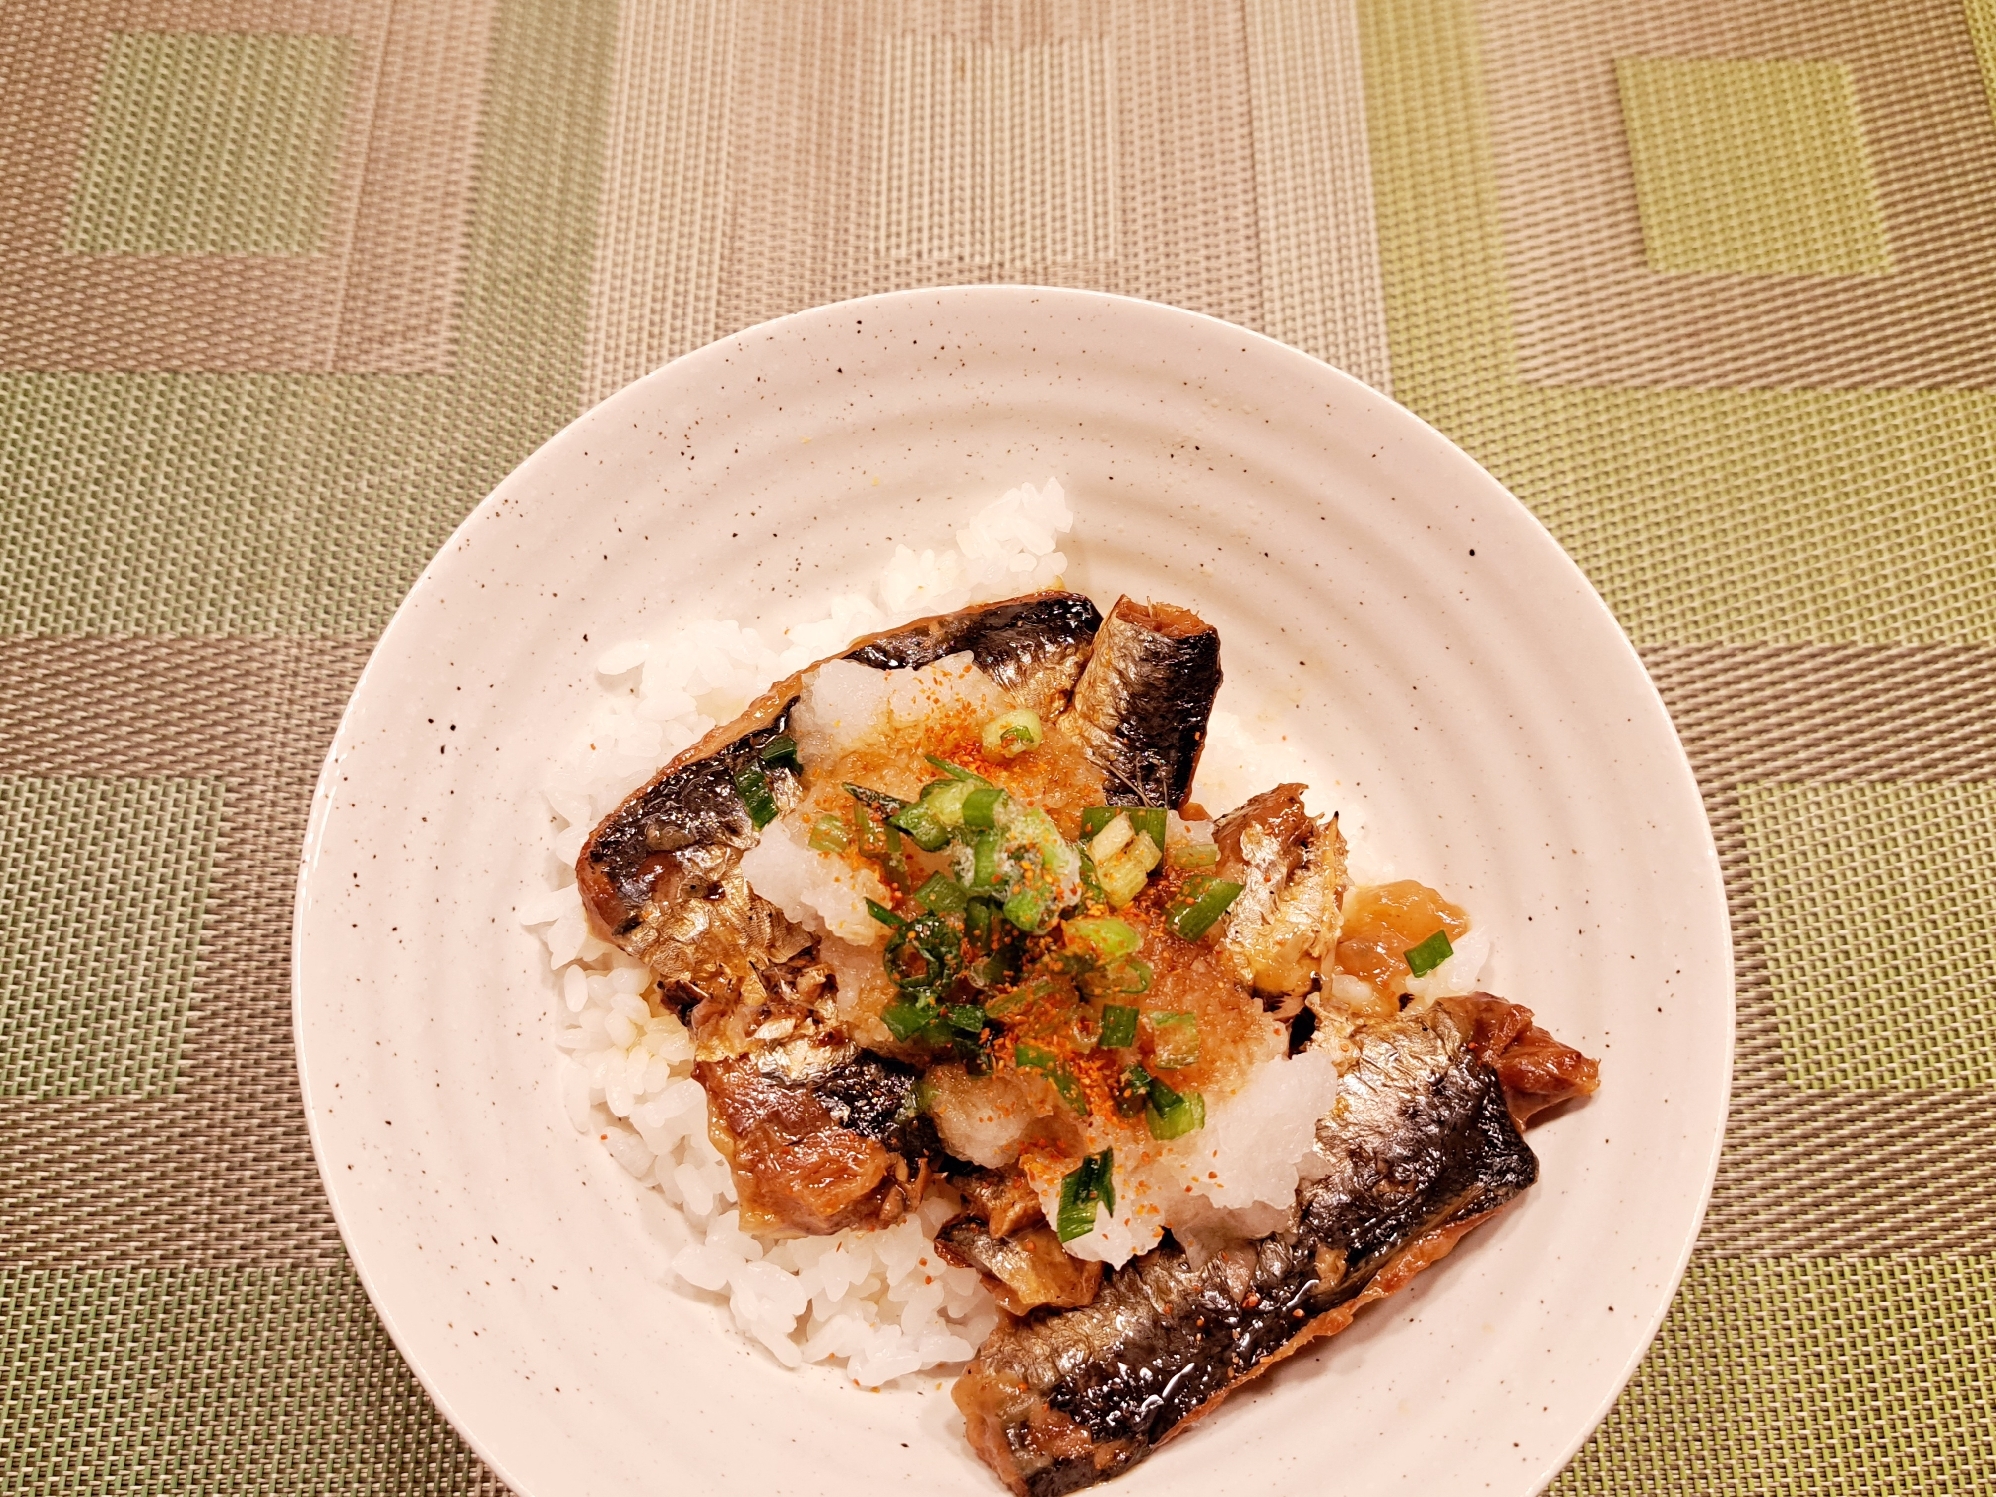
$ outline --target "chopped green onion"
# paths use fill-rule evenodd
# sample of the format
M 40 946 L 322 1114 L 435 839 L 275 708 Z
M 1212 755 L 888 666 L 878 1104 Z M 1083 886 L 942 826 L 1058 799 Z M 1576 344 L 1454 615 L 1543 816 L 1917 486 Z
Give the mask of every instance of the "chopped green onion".
M 1019 929 L 1031 933 L 1037 932 L 1046 910 L 1046 899 L 1039 891 L 1029 888 L 1016 891 L 1005 900 L 1001 910 L 1006 919 Z
M 981 1006 L 974 1004 L 951 1005 L 942 1015 L 949 1028 L 971 1036 L 981 1033 L 987 1021 L 986 1012 Z
M 1094 837 L 1119 817 L 1129 817 L 1133 832 L 1148 833 L 1161 848 L 1166 840 L 1167 812 L 1165 808 L 1138 806 L 1093 806 L 1082 810 L 1082 834 L 1085 839 Z
M 1037 713 L 1030 709 L 1019 709 L 1005 713 L 985 724 L 980 735 L 983 748 L 987 754 L 1009 759 L 1036 748 L 1042 743 L 1044 734 L 1043 725 Z
M 850 841 L 845 819 L 835 814 L 823 814 L 816 818 L 808 839 L 808 846 L 819 853 L 835 854 L 847 851 Z
M 1154 972 L 1150 964 L 1141 957 L 1129 956 L 1113 965 L 1108 974 L 1113 985 L 1113 991 L 1128 995 L 1141 994 L 1149 990 L 1154 979 Z
M 1116 1084 L 1115 1107 L 1120 1116 L 1134 1117 L 1144 1112 L 1149 1104 L 1150 1090 L 1154 1079 L 1142 1064 L 1133 1064 L 1123 1071 Z
M 1123 920 L 1112 917 L 1070 919 L 1064 923 L 1064 931 L 1071 942 L 1080 944 L 1094 954 L 1099 961 L 1106 964 L 1135 953 L 1142 945 L 1142 934 Z
M 1024 1009 L 1051 990 L 1052 983 L 1041 982 L 1017 987 L 988 999 L 985 1006 L 988 1014 L 997 1018 L 1007 1017 Z
M 1093 859 L 1084 847 L 1080 851 L 1080 878 L 1086 901 L 1104 904 L 1108 903 L 1106 891 L 1102 888 Z
M 1139 1012 L 1136 1008 L 1118 1005 L 1105 1005 L 1101 1012 L 1100 1044 L 1112 1048 L 1127 1048 L 1135 1043 L 1137 1032 Z
M 801 773 L 801 763 L 798 757 L 798 746 L 793 736 L 782 734 L 768 740 L 761 749 L 758 757 L 762 763 L 786 768 Z
M 924 787 L 919 801 L 924 810 L 945 828 L 954 828 L 962 824 L 964 804 L 968 796 L 977 792 L 978 788 L 962 781 L 947 779 L 932 782 Z
M 1163 858 L 1161 843 L 1152 838 L 1148 830 L 1140 830 L 1130 844 L 1124 849 L 1121 856 L 1139 868 L 1147 875 L 1157 867 Z
M 883 830 L 864 805 L 856 803 L 851 809 L 851 816 L 854 833 L 854 844 L 862 854 L 871 857 L 879 857 L 885 853 L 885 839 Z
M 883 955 L 883 966 L 889 977 L 902 988 L 904 997 L 911 997 L 917 989 L 941 997 L 956 977 L 961 964 L 961 937 L 956 927 L 934 914 L 925 914 L 893 930 Z M 911 949 L 921 960 L 921 970 L 911 970 L 907 957 Z
M 1196 876 L 1187 880 L 1179 899 L 1174 901 L 1167 918 L 1175 932 L 1186 941 L 1198 941 L 1242 893 L 1242 884 L 1229 880 Z
M 938 851 L 949 842 L 949 831 L 937 818 L 927 804 L 918 801 L 904 807 L 890 818 L 889 824 L 903 831 L 925 852 Z
M 843 787 L 855 800 L 885 816 L 892 816 L 909 803 L 892 795 L 846 781 Z
M 1000 847 L 1000 836 L 994 831 L 981 834 L 973 841 L 973 875 L 970 887 L 977 890 L 988 890 L 995 886 L 997 875 L 997 860 Z
M 1057 1093 L 1070 1109 L 1084 1117 L 1091 1113 L 1086 1098 L 1077 1079 L 1067 1067 L 1059 1066 L 1049 1073 L 1049 1078 Z
M 968 903 L 968 895 L 961 885 L 944 873 L 939 872 L 932 875 L 915 893 L 914 899 L 925 908 L 938 915 L 955 915 L 965 913 Z
M 1119 909 L 1130 903 L 1146 886 L 1148 873 L 1140 863 L 1123 854 L 1118 855 L 1096 865 L 1097 875 L 1108 903 L 1114 908 Z
M 1093 1014 L 1084 1009 L 1076 1012 L 1070 1027 L 1075 1049 L 1083 1053 L 1093 1051 L 1100 1042 L 1100 1026 Z
M 1084 839 L 1091 839 L 1118 817 L 1126 813 L 1126 808 L 1111 806 L 1092 806 L 1084 809 L 1081 814 L 1081 830 Z
M 1167 860 L 1174 868 L 1202 869 L 1216 866 L 1219 859 L 1219 850 L 1216 844 L 1186 841 L 1173 844 L 1167 848 Z
M 1135 836 L 1134 826 L 1127 815 L 1118 815 L 1088 840 L 1087 849 L 1092 858 L 1100 863 L 1118 854 Z
M 882 855 L 882 862 L 887 882 L 896 889 L 905 893 L 910 891 L 912 886 L 901 845 L 900 833 L 890 821 L 884 827 L 885 849 Z
M 1133 807 L 1126 810 L 1135 831 L 1148 836 L 1157 847 L 1162 849 L 1166 843 L 1167 811 L 1160 807 Z
M 1200 1054 L 1200 1038 L 1197 1015 L 1189 1012 L 1152 1013 L 1148 1017 L 1152 1036 L 1151 1059 L 1159 1070 L 1176 1070 L 1196 1064 Z
M 952 778 L 979 786 L 989 786 L 990 782 L 982 776 L 933 754 L 925 754 L 925 761 L 939 769 Z
M 868 912 L 873 919 L 891 929 L 898 930 L 906 926 L 908 922 L 902 917 L 872 899 L 868 898 L 864 901 Z
M 1431 936 L 1403 954 L 1411 973 L 1416 977 L 1424 977 L 1448 960 L 1453 955 L 1453 949 L 1445 929 L 1438 929 Z
M 935 1010 L 930 1007 L 904 1002 L 897 1002 L 886 1007 L 882 1012 L 882 1021 L 897 1040 L 906 1041 L 922 1033 L 936 1017 Z
M 992 786 L 979 786 L 969 790 L 961 802 L 961 822 L 965 827 L 975 830 L 990 830 L 995 826 L 994 815 L 997 807 L 1006 797 L 1006 791 Z
M 1053 1052 L 1030 1042 L 1021 1041 L 1015 1046 L 1014 1061 L 1018 1069 L 1029 1070 L 1050 1071 L 1059 1064 L 1059 1057 Z
M 1100 1154 L 1087 1156 L 1080 1165 L 1063 1179 L 1056 1223 L 1057 1236 L 1063 1243 L 1085 1235 L 1094 1228 L 1098 1203 L 1114 1211 L 1115 1199 L 1113 1183 L 1113 1150 L 1104 1149 Z
M 1163 1141 L 1179 1138 L 1202 1128 L 1205 1120 L 1203 1095 L 1196 1092 L 1178 1093 L 1158 1081 L 1153 1080 L 1150 1087 L 1149 1105 L 1145 1109 L 1146 1122 L 1153 1138 Z
M 754 764 L 745 764 L 733 773 L 735 787 L 755 826 L 759 829 L 765 827 L 780 815 L 780 810 L 772 794 L 768 777 L 760 767 Z

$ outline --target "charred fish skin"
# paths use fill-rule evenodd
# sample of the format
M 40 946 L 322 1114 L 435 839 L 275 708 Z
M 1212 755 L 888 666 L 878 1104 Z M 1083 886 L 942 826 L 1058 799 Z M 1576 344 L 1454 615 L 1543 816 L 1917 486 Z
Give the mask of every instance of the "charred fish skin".
M 1238 1385 L 1317 1334 L 1341 1328 L 1356 1303 L 1402 1259 L 1427 1249 L 1438 1257 L 1459 1233 L 1530 1186 L 1537 1176 L 1537 1161 L 1511 1119 L 1500 1081 L 1446 1013 L 1433 1012 L 1363 1034 L 1351 1107 L 1320 1124 L 1318 1146 L 1330 1173 L 1300 1189 L 1298 1227 L 1220 1254 L 1199 1268 L 1171 1241 L 1108 1274 L 1094 1303 L 1079 1309 L 1040 1312 L 995 1330 L 954 1390 L 973 1445 L 1011 1489 L 1027 1497 L 1057 1497 L 1123 1472 Z
M 854 647 L 843 658 L 881 670 L 921 668 L 952 654 L 971 651 L 977 668 L 1019 703 L 1051 716 L 1063 709 L 1091 653 L 1103 620 L 1092 600 L 1072 592 L 1047 592 L 919 620 L 874 636 Z
M 1107 777 L 1111 803 L 1183 809 L 1205 740 L 1213 702 L 1222 681 L 1219 632 L 1190 611 L 1170 604 L 1139 604 L 1125 595 L 1116 604 L 1097 635 L 1093 654 L 1074 688 L 1072 720 L 1091 758 Z
M 666 895 L 703 899 L 760 835 L 741 791 L 742 772 L 752 767 L 763 774 L 778 805 L 795 798 L 796 778 L 787 767 L 762 763 L 761 750 L 786 731 L 799 689 L 789 682 L 789 689 L 773 698 L 773 706 L 728 726 L 733 737 L 710 749 L 705 740 L 628 799 L 599 826 L 578 857 L 577 873 L 584 901 L 620 946 L 639 927 L 647 905 L 656 902 L 662 880 L 669 880 Z

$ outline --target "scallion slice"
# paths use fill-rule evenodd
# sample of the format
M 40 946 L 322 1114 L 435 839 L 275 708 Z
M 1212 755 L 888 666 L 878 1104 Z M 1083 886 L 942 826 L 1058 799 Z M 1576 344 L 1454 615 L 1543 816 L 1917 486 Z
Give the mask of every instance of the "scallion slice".
M 1092 858 L 1100 863 L 1120 853 L 1136 834 L 1128 815 L 1118 815 L 1087 840 L 1087 850 Z
M 1114 806 L 1093 806 L 1082 809 L 1081 817 L 1081 829 L 1084 840 L 1092 839 L 1105 828 L 1118 816 L 1125 814 L 1127 808 Z
M 938 1017 L 933 1007 L 905 1002 L 895 1002 L 882 1010 L 882 1021 L 897 1040 L 905 1041 L 920 1035 Z
M 1167 810 L 1160 807 L 1132 807 L 1126 809 L 1136 833 L 1147 835 L 1160 850 L 1166 843 Z
M 883 828 L 885 845 L 881 858 L 886 880 L 896 890 L 905 893 L 911 891 L 912 885 L 907 869 L 905 855 L 902 849 L 900 833 L 890 820 Z
M 1445 929 L 1437 929 L 1434 933 L 1417 945 L 1404 953 L 1404 958 L 1412 974 L 1416 977 L 1424 977 L 1447 961 L 1453 955 L 1453 948 Z
M 1020 1070 L 1052 1071 L 1059 1063 L 1059 1057 L 1052 1051 L 1033 1043 L 1021 1041 L 1015 1046 L 1014 1063 Z
M 1006 797 L 1006 791 L 992 786 L 979 786 L 969 790 L 962 800 L 960 816 L 962 825 L 972 830 L 985 831 L 994 828 L 996 810 Z
M 1146 869 L 1138 862 L 1123 854 L 1119 854 L 1096 864 L 1096 873 L 1106 899 L 1112 908 L 1119 909 L 1133 901 L 1146 885 L 1148 876 Z
M 1022 1011 L 1051 989 L 1051 985 L 1044 982 L 1024 985 L 999 994 L 988 999 L 985 1004 L 986 1012 L 994 1018 L 1005 1018 Z
M 1124 921 L 1114 917 L 1068 919 L 1062 927 L 1070 943 L 1081 946 L 1104 965 L 1135 953 L 1142 945 L 1142 934 Z
M 986 754 L 1009 760 L 1039 747 L 1045 735 L 1040 716 L 1032 709 L 1018 709 L 1000 715 L 983 725 L 980 738 Z
M 1104 1149 L 1101 1153 L 1086 1157 L 1078 1167 L 1063 1179 L 1055 1230 L 1060 1241 L 1066 1242 L 1085 1235 L 1094 1229 L 1098 1205 L 1106 1205 L 1112 1212 L 1116 1206 L 1113 1179 L 1113 1150 Z
M 938 851 L 950 841 L 949 831 L 925 802 L 918 801 L 904 807 L 889 819 L 889 824 L 902 830 L 925 852 Z
M 1197 941 L 1206 934 L 1242 892 L 1242 884 L 1229 880 L 1197 876 L 1187 879 L 1180 897 L 1174 902 L 1168 915 L 1169 922 L 1176 933 L 1186 941 Z
M 1188 1012 L 1151 1013 L 1148 1017 L 1152 1036 L 1151 1058 L 1156 1070 L 1176 1070 L 1196 1064 L 1200 1055 L 1200 1034 L 1196 1014 Z
M 1141 957 L 1129 956 L 1114 964 L 1108 974 L 1114 991 L 1126 995 L 1141 994 L 1149 990 L 1154 980 L 1154 972 L 1150 964 Z
M 1110 1048 L 1125 1048 L 1134 1044 L 1137 1036 L 1139 1012 L 1136 1008 L 1119 1005 L 1104 1005 L 1101 1012 L 1100 1044 Z
M 1196 1092 L 1178 1093 L 1158 1081 L 1153 1080 L 1150 1087 L 1149 1103 L 1145 1109 L 1146 1122 L 1153 1138 L 1163 1141 L 1179 1138 L 1203 1128 L 1205 1112 L 1202 1094 Z
M 864 901 L 868 912 L 873 919 L 891 929 L 899 930 L 909 923 L 902 917 L 886 907 L 869 898 Z
M 945 1010 L 943 1017 L 949 1028 L 965 1035 L 974 1036 L 981 1033 L 987 1021 L 986 1012 L 981 1006 L 974 1004 L 960 1004 L 951 1006 Z
M 780 810 L 772 793 L 768 776 L 757 764 L 743 764 L 733 775 L 735 787 L 755 826 L 759 829 L 765 827 L 780 815 Z
M 1167 848 L 1167 860 L 1172 867 L 1186 869 L 1208 869 L 1218 865 L 1219 851 L 1215 844 L 1186 841 L 1174 844 Z
M 829 854 L 841 853 L 847 850 L 850 840 L 846 822 L 842 817 L 830 813 L 818 816 L 814 821 L 808 840 L 808 846 L 814 851 Z
M 794 738 L 786 733 L 772 738 L 763 745 L 758 756 L 762 763 L 789 769 L 794 772 L 801 772 L 801 763 L 798 757 L 798 745 Z
M 952 778 L 979 786 L 989 786 L 991 782 L 976 773 L 933 754 L 924 755 L 926 761 Z
M 936 872 L 915 892 L 914 899 L 925 908 L 938 915 L 956 915 L 964 913 L 968 905 L 968 895 L 961 885 L 944 873 Z
M 1022 931 L 1033 933 L 1038 931 L 1046 911 L 1046 897 L 1036 889 L 1026 888 L 1017 890 L 1006 899 L 1002 907 L 1002 912 L 1007 920 Z
M 989 890 L 995 887 L 997 876 L 997 861 L 1000 848 L 1000 836 L 994 831 L 980 834 L 972 843 L 973 859 L 973 875 L 970 887 L 974 890 Z
M 1125 1068 L 1117 1082 L 1115 1096 L 1116 1111 L 1123 1117 L 1134 1117 L 1144 1113 L 1149 1103 L 1150 1089 L 1153 1079 L 1147 1069 L 1139 1063 Z

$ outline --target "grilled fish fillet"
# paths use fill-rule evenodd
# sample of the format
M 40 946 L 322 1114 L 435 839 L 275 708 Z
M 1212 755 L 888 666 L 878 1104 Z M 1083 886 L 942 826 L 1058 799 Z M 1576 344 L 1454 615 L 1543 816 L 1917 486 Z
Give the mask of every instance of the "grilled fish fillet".
M 1363 1305 L 1397 1290 L 1537 1179 L 1537 1161 L 1515 1122 L 1492 1045 L 1530 1032 L 1530 1014 L 1479 995 L 1355 1031 L 1356 1051 L 1335 1113 L 1319 1123 L 1316 1146 L 1325 1174 L 1299 1188 L 1296 1228 L 1220 1253 L 1200 1266 L 1171 1241 L 1109 1273 L 1093 1303 L 1079 1309 L 1039 1311 L 995 1329 L 953 1391 L 972 1446 L 1010 1489 L 1024 1497 L 1053 1497 L 1116 1476 L 1222 1400 L 1228 1392 L 1315 1338 L 1344 1329 Z M 1569 1050 L 1568 1096 L 1593 1089 L 1593 1064 Z

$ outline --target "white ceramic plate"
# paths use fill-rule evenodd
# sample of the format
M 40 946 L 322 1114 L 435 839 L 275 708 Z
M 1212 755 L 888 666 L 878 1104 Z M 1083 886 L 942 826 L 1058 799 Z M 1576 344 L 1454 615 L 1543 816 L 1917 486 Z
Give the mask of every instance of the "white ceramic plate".
M 511 913 L 535 863 L 544 769 L 589 701 L 588 668 L 603 646 L 687 613 L 774 627 L 811 615 L 818 593 L 870 579 L 896 543 L 946 544 L 954 518 L 1017 482 L 1058 475 L 1078 513 L 1068 580 L 1106 605 L 1123 589 L 1188 605 L 1219 625 L 1232 704 L 1339 770 L 1336 802 L 1361 814 L 1368 851 L 1451 892 L 1497 939 L 1487 982 L 1604 1062 L 1600 1095 L 1533 1132 L 1543 1183 L 1408 1292 L 1259 1382 L 1116 1485 L 1119 1493 L 1536 1493 L 1578 1447 L 1639 1361 L 1677 1285 L 1710 1188 L 1726 1107 L 1732 1045 L 1732 966 L 1719 866 L 1690 770 L 1639 660 L 1579 570 L 1517 501 L 1455 446 L 1390 400 L 1299 352 L 1212 319 L 1131 299 L 998 286 L 896 294 L 804 312 L 722 340 L 627 388 L 548 442 L 476 509 L 428 569 L 386 630 L 342 723 L 316 796 L 299 888 L 293 953 L 300 1068 L 318 1160 L 352 1256 L 395 1342 L 448 1417 L 522 1497 L 700 1491 L 997 1492 L 965 1447 L 947 1393 L 865 1394 L 825 1370 L 789 1373 L 670 1287 L 621 1169 L 568 1123 L 557 1095 L 545 959 Z

